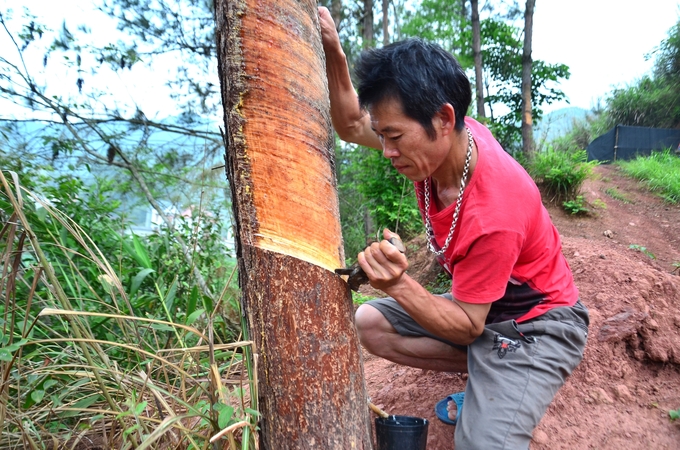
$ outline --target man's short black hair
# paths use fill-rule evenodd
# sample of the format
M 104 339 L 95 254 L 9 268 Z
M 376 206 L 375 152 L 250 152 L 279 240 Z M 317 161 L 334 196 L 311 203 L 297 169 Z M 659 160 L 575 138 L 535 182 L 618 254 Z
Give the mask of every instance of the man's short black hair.
M 432 141 L 437 137 L 432 123 L 432 119 L 445 103 L 450 103 L 455 111 L 455 129 L 461 131 L 464 127 L 464 119 L 471 101 L 471 88 L 469 80 L 456 59 L 450 54 L 437 45 L 417 38 L 412 38 L 380 48 L 363 51 L 355 67 L 355 73 L 357 77 L 359 102 L 364 109 L 390 99 L 399 100 L 406 116 L 418 121 L 424 128 Z

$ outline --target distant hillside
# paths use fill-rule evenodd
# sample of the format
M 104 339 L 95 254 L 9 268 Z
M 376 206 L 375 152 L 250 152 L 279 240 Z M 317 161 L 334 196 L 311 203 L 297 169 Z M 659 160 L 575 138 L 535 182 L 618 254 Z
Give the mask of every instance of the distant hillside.
M 571 129 L 574 120 L 581 120 L 586 117 L 588 110 L 577 107 L 568 107 L 554 111 L 543 116 L 540 122 L 537 122 L 534 128 L 534 138 L 538 145 L 544 142 L 549 142 L 558 137 L 562 136 Z

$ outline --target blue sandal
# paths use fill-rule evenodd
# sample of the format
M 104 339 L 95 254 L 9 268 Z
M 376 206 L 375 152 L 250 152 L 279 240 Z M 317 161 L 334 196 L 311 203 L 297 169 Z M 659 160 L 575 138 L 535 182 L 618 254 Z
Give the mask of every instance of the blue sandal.
M 457 425 L 457 420 L 460 415 L 462 411 L 465 393 L 463 392 L 457 392 L 459 393 L 452 394 L 437 403 L 435 407 L 435 412 L 438 419 L 447 424 L 453 425 Z M 447 409 L 449 401 L 454 401 L 457 407 L 456 419 L 452 420 L 449 417 L 448 409 Z

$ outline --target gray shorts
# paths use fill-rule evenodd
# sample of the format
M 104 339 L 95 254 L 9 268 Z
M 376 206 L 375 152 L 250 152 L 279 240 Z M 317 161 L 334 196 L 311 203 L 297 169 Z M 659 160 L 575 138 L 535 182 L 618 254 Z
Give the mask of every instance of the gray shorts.
M 412 319 L 395 300 L 388 298 L 367 302 L 383 313 L 400 335 L 416 337 L 426 336 L 452 345 L 460 349 L 467 349 L 467 360 L 469 376 L 465 392 L 464 405 L 455 430 L 455 450 L 528 449 L 532 434 L 558 390 L 582 359 L 586 343 L 589 320 L 587 309 L 579 301 L 572 307 L 559 307 L 527 322 L 518 323 L 513 320 L 486 325 L 484 333 L 468 346 L 461 346 L 431 334 L 425 330 Z M 451 295 L 442 296 L 451 299 Z

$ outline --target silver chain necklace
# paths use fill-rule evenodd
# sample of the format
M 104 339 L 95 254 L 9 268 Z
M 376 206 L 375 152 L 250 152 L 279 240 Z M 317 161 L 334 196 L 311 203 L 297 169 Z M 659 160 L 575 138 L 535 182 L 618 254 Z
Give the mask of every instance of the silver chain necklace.
M 468 138 L 468 148 L 458 196 L 454 210 L 451 227 L 442 249 L 438 251 L 434 248 L 436 242 L 430 218 L 430 191 L 429 186 L 431 182 L 431 176 L 424 180 L 424 196 L 426 227 L 426 232 L 428 240 L 428 249 L 437 256 L 443 255 L 447 249 L 453 236 L 457 223 L 462 202 L 463 195 L 466 185 L 466 181 L 468 174 L 472 154 L 473 142 L 473 138 L 470 129 L 466 127 Z

